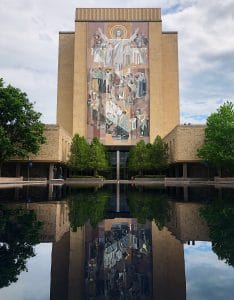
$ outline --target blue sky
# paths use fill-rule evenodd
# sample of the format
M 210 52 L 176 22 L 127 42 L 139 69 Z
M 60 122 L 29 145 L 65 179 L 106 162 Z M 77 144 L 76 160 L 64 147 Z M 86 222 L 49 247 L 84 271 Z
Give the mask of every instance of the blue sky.
M 97 1 L 89 0 L 66 0 L 0 0 L 0 77 L 3 77 L 6 83 L 10 83 L 20 88 L 28 94 L 30 100 L 35 103 L 35 108 L 43 113 L 42 121 L 53 124 L 56 120 L 57 74 L 58 40 L 58 31 L 74 30 L 75 7 L 162 7 L 163 31 L 178 31 L 179 45 L 180 98 L 181 118 L 181 123 L 201 124 L 205 122 L 207 115 L 214 111 L 226 100 L 234 101 L 234 36 L 233 32 L 234 24 L 234 0 L 215 0 L 211 1 L 197 0 L 148 0 L 140 1 L 130 0 L 126 1 L 118 0 L 101 0 Z
M 228 265 L 223 261 L 218 259 L 217 255 L 212 251 L 212 247 L 211 242 L 196 241 L 194 246 L 190 245 L 184 245 L 185 268 L 186 278 L 186 283 L 187 299 L 192 300 L 233 300 L 234 288 L 233 282 L 234 278 L 234 268 Z
M 0 289 L 0 299 L 9 300 L 46 300 L 50 298 L 50 285 L 51 259 L 52 243 L 42 243 L 34 246 L 36 256 L 33 257 L 27 260 L 27 265 L 28 272 L 25 271 L 21 272 L 16 283 L 12 283 L 9 287 L 7 287 Z

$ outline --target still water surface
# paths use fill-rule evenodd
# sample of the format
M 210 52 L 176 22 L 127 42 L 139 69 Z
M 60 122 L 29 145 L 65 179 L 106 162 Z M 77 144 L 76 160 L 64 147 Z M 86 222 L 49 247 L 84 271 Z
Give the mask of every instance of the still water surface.
M 234 299 L 234 189 L 206 187 L 133 187 L 126 185 L 107 185 L 103 187 L 59 186 L 27 187 L 8 189 L 0 189 L 0 300 L 16 300 L 117 299 L 135 300 L 158 299 L 166 300 L 175 299 L 192 299 L 196 300 L 211 299 Z

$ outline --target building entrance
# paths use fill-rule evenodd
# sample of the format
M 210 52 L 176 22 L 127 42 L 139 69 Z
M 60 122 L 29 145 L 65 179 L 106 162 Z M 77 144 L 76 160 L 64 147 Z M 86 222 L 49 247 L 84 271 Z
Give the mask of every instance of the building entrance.
M 127 162 L 129 154 L 129 151 L 127 150 L 110 150 L 109 152 L 108 150 L 109 158 L 110 158 L 111 170 L 109 177 L 109 179 L 116 180 L 127 180 L 128 178 L 128 173 Z

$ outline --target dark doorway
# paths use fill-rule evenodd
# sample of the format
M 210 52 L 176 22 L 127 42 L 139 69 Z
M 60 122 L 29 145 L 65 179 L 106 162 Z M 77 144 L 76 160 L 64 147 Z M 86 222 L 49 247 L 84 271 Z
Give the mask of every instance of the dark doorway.
M 117 150 L 109 150 L 108 153 L 111 166 L 111 169 L 108 176 L 108 179 L 117 180 L 127 180 L 128 178 L 128 173 L 127 162 L 129 154 L 129 150 L 121 149 L 122 150 L 115 149 Z

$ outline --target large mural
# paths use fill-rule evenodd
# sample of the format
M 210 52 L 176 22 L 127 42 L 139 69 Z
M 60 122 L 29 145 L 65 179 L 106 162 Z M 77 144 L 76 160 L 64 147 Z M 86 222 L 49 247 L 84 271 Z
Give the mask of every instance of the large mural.
M 94 137 L 98 137 L 103 144 L 108 145 L 131 145 L 143 138 L 147 143 L 149 140 L 149 97 L 148 66 L 148 24 L 135 22 L 131 23 L 115 23 L 93 22 L 88 24 L 88 31 L 87 36 L 88 44 L 87 51 L 88 79 L 88 87 L 87 124 L 88 128 L 87 136 L 90 141 Z

